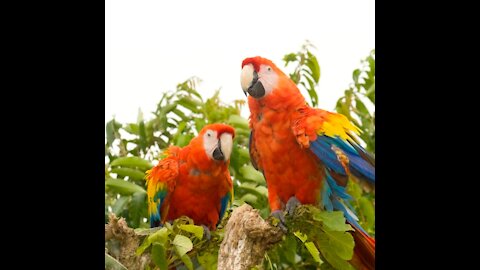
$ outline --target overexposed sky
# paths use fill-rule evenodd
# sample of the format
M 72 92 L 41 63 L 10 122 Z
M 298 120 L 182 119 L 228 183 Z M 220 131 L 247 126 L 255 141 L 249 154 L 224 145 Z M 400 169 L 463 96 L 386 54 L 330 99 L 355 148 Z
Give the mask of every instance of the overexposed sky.
M 298 51 L 305 40 L 309 40 L 317 49 L 313 51 L 319 61 L 321 73 L 318 89 L 319 105 L 322 109 L 333 110 L 336 101 L 352 81 L 352 71 L 360 66 L 360 60 L 366 57 L 375 46 L 375 0 L 338 0 L 254 1 L 250 0 L 234 1 L 167 1 L 153 0 L 145 1 L 105 0 L 105 123 L 114 116 L 121 123 L 136 122 L 139 107 L 143 111 L 145 118 L 149 120 L 163 91 L 175 90 L 177 84 L 195 75 L 203 81 L 197 89 L 204 98 L 210 97 L 216 89 L 221 88 L 220 98 L 227 103 L 236 99 L 246 99 L 240 87 L 241 62 L 244 58 L 259 55 L 270 59 L 285 71 L 282 60 L 285 54 Z M 246 118 L 249 114 L 247 108 L 242 113 Z

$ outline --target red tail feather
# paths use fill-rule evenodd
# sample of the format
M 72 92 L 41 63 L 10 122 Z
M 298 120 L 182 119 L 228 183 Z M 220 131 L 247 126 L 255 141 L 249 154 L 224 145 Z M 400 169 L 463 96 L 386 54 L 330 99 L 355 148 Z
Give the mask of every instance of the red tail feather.
M 375 240 L 360 230 L 356 229 L 352 234 L 355 242 L 354 253 L 353 257 L 350 262 L 356 269 L 361 270 L 371 270 L 375 269 Z M 354 228 L 356 227 L 352 225 Z

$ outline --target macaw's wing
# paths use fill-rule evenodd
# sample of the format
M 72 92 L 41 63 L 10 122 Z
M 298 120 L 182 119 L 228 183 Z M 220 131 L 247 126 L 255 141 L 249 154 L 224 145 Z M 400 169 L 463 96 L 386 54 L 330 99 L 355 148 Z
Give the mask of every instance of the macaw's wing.
M 254 134 L 253 129 L 250 133 L 249 142 L 249 151 L 251 162 L 253 166 L 256 170 L 263 171 L 259 168 L 258 163 L 259 165 L 259 154 L 256 148 L 253 138 Z
M 168 214 L 170 200 L 170 196 L 175 188 L 175 186 L 178 176 L 178 162 L 175 156 L 168 156 L 168 157 L 160 161 L 158 165 L 146 172 L 148 203 L 148 213 L 150 217 L 151 228 L 156 227 L 163 224 Z
M 357 222 L 358 219 L 349 206 L 350 195 L 346 192 L 345 188 L 350 174 L 354 175 L 361 180 L 365 180 L 375 186 L 375 159 L 355 141 L 353 134 L 358 134 L 360 130 L 348 121 L 346 117 L 340 114 L 325 111 L 317 109 L 305 108 L 295 122 L 293 128 L 294 132 L 297 136 L 306 134 L 310 140 L 309 144 L 309 148 L 319 159 L 323 164 L 325 168 L 326 178 L 322 191 L 322 203 L 327 210 L 340 210 L 344 212 L 346 218 L 351 224 L 365 232 Z

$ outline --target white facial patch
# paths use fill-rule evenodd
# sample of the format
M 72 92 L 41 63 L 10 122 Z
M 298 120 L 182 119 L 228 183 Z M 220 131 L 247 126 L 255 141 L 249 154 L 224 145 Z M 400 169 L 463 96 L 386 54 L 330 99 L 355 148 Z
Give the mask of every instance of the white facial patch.
M 253 80 L 254 74 L 254 69 L 252 64 L 247 64 L 242 68 L 241 77 L 241 86 L 243 90 L 244 91 L 246 92 L 251 84 Z
M 218 147 L 218 143 L 217 132 L 212 130 L 207 130 L 205 134 L 203 136 L 203 145 L 207 156 L 213 159 L 213 153 L 216 147 Z
M 226 161 L 227 160 L 231 157 L 230 156 L 232 151 L 233 142 L 233 138 L 232 134 L 228 133 L 222 133 L 220 137 L 221 150 L 223 153 Z
M 269 65 L 261 65 L 260 68 L 258 75 L 259 79 L 258 79 L 262 84 L 265 90 L 265 96 L 269 94 L 274 89 L 277 84 L 278 80 L 278 76 Z

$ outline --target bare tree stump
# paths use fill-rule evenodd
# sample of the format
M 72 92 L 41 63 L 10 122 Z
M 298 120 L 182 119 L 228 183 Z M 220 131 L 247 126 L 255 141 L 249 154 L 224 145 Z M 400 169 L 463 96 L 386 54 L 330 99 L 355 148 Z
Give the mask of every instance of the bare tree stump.
M 150 263 L 151 259 L 149 254 L 145 253 L 140 256 L 136 256 L 135 252 L 139 245 L 141 240 L 139 235 L 136 235 L 133 229 L 129 228 L 124 218 L 119 218 L 114 215 L 116 214 L 109 214 L 109 223 L 105 225 L 105 240 L 109 248 L 108 253 L 120 262 L 128 269 L 144 269 L 146 265 Z
M 258 210 L 254 209 L 248 204 L 244 204 L 234 210 L 226 226 L 225 232 L 225 236 L 221 244 L 218 257 L 218 269 L 233 270 L 246 270 L 261 263 L 268 248 L 281 240 L 284 233 L 278 227 L 274 227 L 260 217 Z

